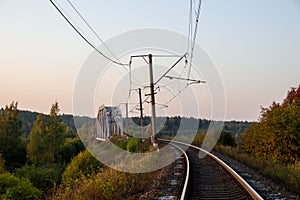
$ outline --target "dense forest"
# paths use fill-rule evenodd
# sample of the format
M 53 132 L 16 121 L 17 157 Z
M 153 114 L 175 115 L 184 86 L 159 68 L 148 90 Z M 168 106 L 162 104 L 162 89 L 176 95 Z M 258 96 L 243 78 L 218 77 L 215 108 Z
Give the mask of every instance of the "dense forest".
M 191 117 L 186 117 L 176 116 L 174 117 L 156 117 L 156 123 L 159 128 L 159 132 L 155 135 L 159 138 L 171 138 L 176 135 L 183 120 L 185 124 L 185 128 L 184 132 L 188 135 L 192 132 L 198 133 L 207 131 L 212 120 L 202 119 L 198 119 Z M 237 141 L 240 140 L 241 136 L 247 129 L 250 126 L 251 122 L 245 121 L 224 121 L 223 132 L 229 132 Z M 137 135 L 140 131 L 140 117 L 134 117 L 130 120 L 129 125 L 129 135 Z M 151 120 L 151 118 L 147 116 L 143 118 L 143 125 L 146 126 L 144 129 L 145 134 L 150 137 L 149 133 L 151 126 L 148 126 Z M 126 127 L 124 127 L 124 131 L 127 131 Z

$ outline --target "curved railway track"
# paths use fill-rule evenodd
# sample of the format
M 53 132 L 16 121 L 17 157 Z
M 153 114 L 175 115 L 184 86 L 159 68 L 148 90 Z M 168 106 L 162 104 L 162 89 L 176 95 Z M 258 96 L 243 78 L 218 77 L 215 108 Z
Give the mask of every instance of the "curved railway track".
M 186 178 L 184 186 L 182 190 L 181 200 L 188 199 L 208 199 L 212 200 L 223 199 L 263 199 L 257 192 L 232 169 L 222 161 L 215 156 L 208 152 L 198 147 L 179 142 L 172 141 L 170 144 L 181 150 L 183 153 L 185 148 L 186 150 L 184 156 L 187 160 L 187 167 Z M 164 142 L 170 142 L 169 140 Z M 199 154 L 203 154 L 200 157 Z

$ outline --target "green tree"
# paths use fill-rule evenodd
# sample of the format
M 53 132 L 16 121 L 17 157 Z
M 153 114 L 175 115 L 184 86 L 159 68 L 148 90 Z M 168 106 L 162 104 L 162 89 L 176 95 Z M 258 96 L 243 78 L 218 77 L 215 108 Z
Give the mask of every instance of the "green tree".
M 61 168 L 54 166 L 56 165 L 51 165 L 47 166 L 47 165 L 42 166 L 28 165 L 24 165 L 22 168 L 16 169 L 15 174 L 16 177 L 29 179 L 33 186 L 34 186 L 39 189 L 46 193 L 51 189 L 57 184 L 60 182 L 62 173 L 63 172 Z
M 50 116 L 49 116 L 46 128 L 47 138 L 48 136 L 49 152 L 49 158 L 50 162 L 54 162 L 57 155 L 61 146 L 63 145 L 65 137 L 65 132 L 66 134 L 67 127 L 59 118 L 59 111 L 58 102 L 55 102 L 52 106 L 50 112 Z
M 9 173 L 2 173 L 4 174 L 0 174 L 0 199 L 10 199 L 19 200 L 28 199 L 32 200 L 39 199 L 41 198 L 42 192 L 33 186 L 31 182 L 29 180 L 22 178 L 18 178 L 13 175 Z
M 282 104 L 277 103 L 273 102 L 273 104 L 268 108 L 262 108 L 261 115 L 259 122 L 251 125 L 247 131 L 242 141 L 242 145 L 241 146 L 243 150 L 256 156 L 275 162 L 286 163 L 284 164 L 295 163 L 300 157 L 300 87 L 299 85 L 298 89 L 292 88 L 288 93 Z
M 6 161 L 6 165 L 10 171 L 14 169 L 14 168 L 22 166 L 26 161 L 26 147 L 25 143 L 22 139 L 21 123 L 19 119 L 19 112 L 17 108 L 17 103 L 12 102 L 10 105 L 5 107 L 5 109 L 0 110 L 0 152 Z
M 77 154 L 85 149 L 85 147 L 78 136 L 77 137 L 71 138 L 67 138 L 64 143 L 59 150 L 58 154 L 56 157 L 57 161 L 61 162 L 62 163 L 69 163 L 73 157 L 77 155 Z
M 27 147 L 27 156 L 28 162 L 37 165 L 42 165 L 52 163 L 62 163 L 64 164 L 70 162 L 71 158 L 77 154 L 85 148 L 77 136 L 73 129 L 66 125 L 61 119 L 59 113 L 59 109 L 57 101 L 51 106 L 50 115 L 46 118 L 48 123 L 45 123 L 44 117 L 42 113 L 37 116 L 36 120 L 32 129 L 30 133 L 30 141 Z
M 43 114 L 39 114 L 30 133 L 30 141 L 28 145 L 27 146 L 27 160 L 32 163 L 35 164 L 41 164 L 46 163 L 50 161 L 49 155 L 49 151 L 48 138 L 46 134 L 46 126 L 44 120 Z

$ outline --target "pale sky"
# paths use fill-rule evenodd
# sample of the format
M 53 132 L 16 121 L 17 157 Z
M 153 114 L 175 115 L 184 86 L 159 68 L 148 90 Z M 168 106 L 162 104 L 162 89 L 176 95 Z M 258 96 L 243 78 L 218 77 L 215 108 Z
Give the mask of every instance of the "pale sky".
M 290 87 L 297 87 L 300 83 L 300 0 L 295 0 L 203 0 L 197 38 L 197 43 L 203 47 L 216 66 L 223 80 L 226 94 L 226 120 L 257 120 L 259 116 L 260 106 L 267 107 L 274 101 L 281 102 Z M 63 113 L 73 113 L 72 104 L 73 91 L 76 78 L 83 64 L 89 55 L 93 51 L 64 20 L 47 0 L 0 0 L 0 68 L 1 72 L 0 87 L 1 94 L 0 108 L 13 101 L 18 101 L 20 109 L 29 110 L 48 113 L 52 103 L 57 100 Z M 104 41 L 122 33 L 136 29 L 149 28 L 159 28 L 171 30 L 187 36 L 188 29 L 188 16 L 189 0 L 155 0 L 151 1 L 131 0 L 107 1 L 86 1 L 72 0 L 71 2 L 78 8 Z M 67 9 L 65 0 L 57 0 L 76 22 L 76 16 Z

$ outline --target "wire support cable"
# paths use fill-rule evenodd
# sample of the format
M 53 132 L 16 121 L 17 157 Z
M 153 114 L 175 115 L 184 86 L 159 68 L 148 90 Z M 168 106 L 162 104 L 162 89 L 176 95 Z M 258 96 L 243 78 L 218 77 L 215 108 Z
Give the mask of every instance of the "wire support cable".
M 193 84 L 197 84 L 199 82 L 192 82 L 188 83 L 186 86 L 185 84 L 185 88 L 184 86 L 181 90 L 179 90 L 177 94 L 173 96 L 170 100 L 165 103 L 165 105 L 167 105 L 171 102 L 177 97 L 189 86 Z
M 178 64 L 182 59 L 186 57 L 187 53 L 186 53 L 178 59 L 164 74 L 153 84 L 155 85 L 163 78 Z
M 53 1 L 54 0 L 49 0 L 54 7 L 67 22 L 79 35 L 83 40 L 97 52 L 102 56 L 113 63 L 119 65 L 124 66 L 128 66 L 128 64 L 122 63 L 114 60 L 109 57 L 99 50 L 84 36 L 75 26 L 66 16 L 61 10 Z M 127 68 L 126 70 L 128 71 Z
M 169 76 L 166 75 L 165 77 L 171 79 L 171 80 L 174 79 L 180 80 L 191 81 L 191 83 L 207 83 L 205 81 L 201 80 L 192 79 L 188 78 L 177 77 Z

